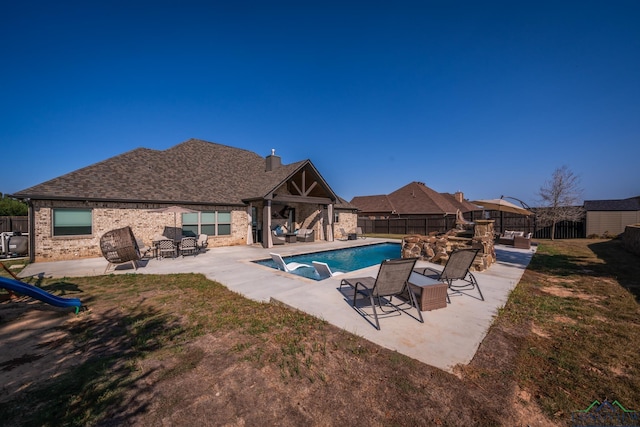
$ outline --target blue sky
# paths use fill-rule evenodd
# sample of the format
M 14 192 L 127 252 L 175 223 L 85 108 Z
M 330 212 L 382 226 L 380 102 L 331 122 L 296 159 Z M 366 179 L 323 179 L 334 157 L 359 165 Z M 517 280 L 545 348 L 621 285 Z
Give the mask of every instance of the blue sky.
M 0 16 L 0 141 L 5 172 L 0 180 L 0 192 L 10 194 L 74 170 L 139 147 L 163 150 L 193 137 L 245 149 L 267 156 L 274 147 L 285 164 L 309 158 L 337 193 L 348 200 L 355 196 L 389 193 L 415 180 L 441 192 L 463 191 L 468 199 L 514 196 L 535 207 L 539 188 L 564 164 L 579 177 L 584 199 L 617 199 L 640 195 L 640 1 L 627 1 L 288 1 L 152 1 L 38 2 L 28 1 L 6 3 Z

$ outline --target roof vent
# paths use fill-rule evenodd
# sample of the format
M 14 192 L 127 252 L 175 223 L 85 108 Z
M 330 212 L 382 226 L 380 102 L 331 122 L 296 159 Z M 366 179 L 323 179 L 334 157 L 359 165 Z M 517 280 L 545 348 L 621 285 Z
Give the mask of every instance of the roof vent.
M 266 157 L 266 171 L 272 171 L 280 167 L 281 165 L 281 158 L 275 154 L 275 149 L 272 149 L 270 155 Z

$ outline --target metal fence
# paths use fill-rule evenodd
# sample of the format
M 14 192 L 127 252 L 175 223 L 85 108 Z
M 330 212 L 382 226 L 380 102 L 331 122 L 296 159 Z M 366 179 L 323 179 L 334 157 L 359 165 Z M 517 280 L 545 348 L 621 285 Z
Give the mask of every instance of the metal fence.
M 0 216 L 0 232 L 19 232 L 28 233 L 28 216 Z
M 536 223 L 534 218 L 530 216 L 529 217 L 505 212 L 491 211 L 487 211 L 485 219 L 494 220 L 494 231 L 497 233 L 501 233 L 507 230 L 518 231 L 522 231 L 526 234 L 531 233 L 534 235 L 536 230 Z
M 556 224 L 554 236 L 555 239 L 565 239 L 586 238 L 586 225 L 584 221 L 561 221 Z M 551 225 L 543 227 L 538 227 L 533 236 L 536 238 L 540 238 L 547 239 L 551 238 Z

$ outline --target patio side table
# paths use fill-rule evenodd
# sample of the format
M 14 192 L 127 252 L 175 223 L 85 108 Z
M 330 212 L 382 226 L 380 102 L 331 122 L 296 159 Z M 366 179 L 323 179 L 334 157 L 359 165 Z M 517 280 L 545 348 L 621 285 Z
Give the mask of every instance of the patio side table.
M 409 279 L 409 285 L 416 295 L 418 302 L 421 311 L 428 311 L 447 307 L 447 292 L 448 284 L 413 271 Z
M 286 233 L 285 236 L 285 241 L 288 243 L 296 243 L 297 241 L 297 234 L 293 233 Z

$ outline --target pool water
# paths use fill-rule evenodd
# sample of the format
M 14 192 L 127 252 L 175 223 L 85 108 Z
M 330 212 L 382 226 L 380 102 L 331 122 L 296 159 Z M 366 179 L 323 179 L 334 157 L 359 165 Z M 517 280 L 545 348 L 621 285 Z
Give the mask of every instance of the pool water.
M 397 243 L 381 243 L 370 245 L 348 248 L 283 257 L 285 263 L 296 262 L 311 265 L 312 261 L 318 261 L 327 263 L 333 272 L 348 272 L 357 270 L 379 264 L 386 259 L 391 259 L 400 258 L 401 254 L 401 244 Z M 313 267 L 304 267 L 295 270 L 292 274 L 294 274 L 316 280 L 320 280 Z M 256 263 L 278 269 L 272 259 L 255 261 Z

